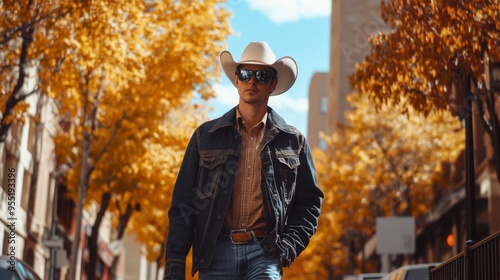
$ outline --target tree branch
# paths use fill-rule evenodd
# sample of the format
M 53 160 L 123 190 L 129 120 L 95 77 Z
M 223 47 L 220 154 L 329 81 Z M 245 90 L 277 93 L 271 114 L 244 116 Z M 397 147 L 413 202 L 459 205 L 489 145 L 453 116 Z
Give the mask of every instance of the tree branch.
M 119 129 L 121 126 L 121 124 L 127 115 L 125 111 L 120 118 L 115 124 L 112 134 L 108 140 L 101 149 L 96 156 L 92 165 L 89 169 L 89 174 L 94 170 L 96 165 L 102 157 L 115 138 Z
M 0 143 L 5 141 L 6 137 L 8 131 L 11 126 L 11 123 L 6 121 L 12 116 L 14 107 L 32 93 L 36 91 L 36 89 L 30 93 L 22 94 L 22 87 L 24 86 L 26 75 L 26 70 L 28 59 L 28 50 L 32 41 L 33 37 L 34 30 L 34 26 L 26 22 L 21 25 L 22 35 L 22 44 L 20 56 L 19 61 L 19 73 L 17 83 L 14 88 L 12 93 L 9 97 L 6 103 L 4 111 L 0 120 Z

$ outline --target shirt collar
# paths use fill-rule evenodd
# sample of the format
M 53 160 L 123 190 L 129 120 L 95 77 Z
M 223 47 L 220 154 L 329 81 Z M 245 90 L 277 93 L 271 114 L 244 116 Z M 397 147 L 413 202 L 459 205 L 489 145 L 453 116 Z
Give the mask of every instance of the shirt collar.
M 226 127 L 230 127 L 233 126 L 235 130 L 237 125 L 236 110 L 237 106 L 235 106 L 219 118 L 215 120 L 209 131 L 210 132 L 214 132 L 219 129 Z M 296 133 L 296 129 L 286 123 L 284 119 L 277 114 L 274 110 L 269 107 L 268 106 L 267 117 L 269 120 L 269 128 L 273 127 L 277 129 L 286 133 L 292 134 Z
M 236 109 L 236 123 L 238 131 L 241 131 L 242 127 L 240 126 L 244 125 L 244 121 L 242 117 L 238 107 Z M 268 113 L 267 110 L 260 122 L 256 124 L 256 126 L 260 124 L 261 123 L 263 123 L 263 127 L 267 126 L 266 125 Z M 249 129 L 251 129 L 250 127 Z

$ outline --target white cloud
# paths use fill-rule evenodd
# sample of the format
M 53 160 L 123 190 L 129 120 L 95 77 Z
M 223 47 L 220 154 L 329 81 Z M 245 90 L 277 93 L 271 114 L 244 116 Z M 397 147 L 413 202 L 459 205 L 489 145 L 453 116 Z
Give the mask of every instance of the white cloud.
M 216 94 L 216 102 L 219 104 L 229 108 L 233 107 L 237 105 L 239 100 L 239 96 L 237 92 L 237 90 L 235 86 L 231 84 L 220 84 L 218 83 L 213 86 Z
M 285 93 L 277 96 L 271 96 L 269 100 L 269 106 L 276 110 L 286 114 L 307 113 L 308 111 L 308 99 L 304 98 L 293 98 Z
M 331 8 L 332 0 L 245 0 L 250 8 L 251 9 L 256 10 L 262 13 L 272 21 L 276 23 L 292 22 L 304 18 L 310 18 L 330 16 L 331 12 Z

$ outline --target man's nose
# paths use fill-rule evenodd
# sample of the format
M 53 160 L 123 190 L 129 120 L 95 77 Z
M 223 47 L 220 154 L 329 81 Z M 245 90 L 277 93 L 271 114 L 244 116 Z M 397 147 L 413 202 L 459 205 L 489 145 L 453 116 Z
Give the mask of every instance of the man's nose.
M 257 82 L 256 79 L 256 75 L 254 74 L 250 77 L 250 81 L 249 79 L 248 83 L 252 83 L 253 84 Z

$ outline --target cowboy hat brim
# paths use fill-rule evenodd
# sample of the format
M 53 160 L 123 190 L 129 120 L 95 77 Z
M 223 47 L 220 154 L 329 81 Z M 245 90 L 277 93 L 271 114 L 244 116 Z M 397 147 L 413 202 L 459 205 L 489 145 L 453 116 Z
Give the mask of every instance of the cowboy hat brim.
M 229 51 L 223 51 L 220 56 L 221 67 L 226 75 L 234 86 L 236 87 L 235 80 L 235 73 L 238 65 L 246 64 L 247 65 L 262 65 L 271 67 L 275 69 L 277 73 L 277 78 L 278 82 L 275 89 L 271 94 L 272 96 L 281 94 L 285 92 L 292 87 L 293 83 L 294 84 L 298 74 L 298 69 L 297 65 L 295 61 L 292 57 L 286 56 L 281 58 L 270 64 L 270 63 L 260 60 L 247 60 L 238 62 L 234 61 L 233 57 Z

